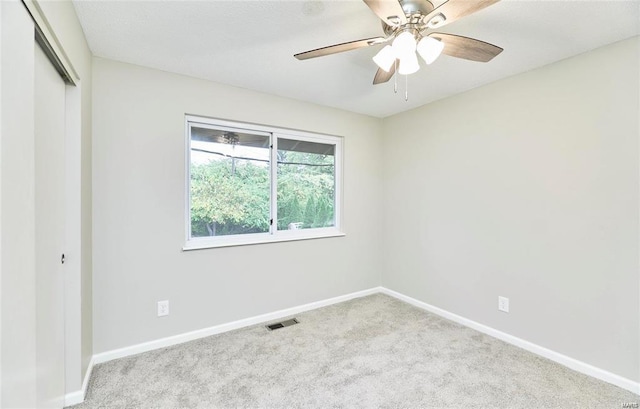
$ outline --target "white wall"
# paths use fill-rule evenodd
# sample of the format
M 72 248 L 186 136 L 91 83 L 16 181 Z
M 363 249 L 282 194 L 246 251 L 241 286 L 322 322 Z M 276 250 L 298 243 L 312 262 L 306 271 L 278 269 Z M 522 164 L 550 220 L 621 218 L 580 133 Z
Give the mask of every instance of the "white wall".
M 3 36 L 0 28 L 0 159 L 2 156 L 2 140 L 1 136 L 2 130 L 3 103 L 2 94 L 3 85 L 2 74 L 2 63 L 3 59 L 2 46 L 2 40 Z M 3 377 L 2 364 L 2 303 L 0 299 L 0 404 L 2 401 L 2 381 Z M 3 170 L 0 164 L 0 232 L 2 231 L 2 180 Z M 2 257 L 2 234 L 0 233 L 0 297 L 2 293 L 2 274 L 3 270 Z M 0 22 L 2 22 L 3 8 L 4 7 L 0 6 Z
M 1 124 L 2 155 L 0 159 L 0 183 L 2 203 L 0 217 L 2 221 L 0 264 L 2 276 L 1 311 L 0 322 L 3 336 L 1 342 L 2 365 L 0 369 L 2 381 L 0 407 L 34 407 L 36 394 L 35 383 L 36 378 L 35 341 L 36 330 L 35 291 L 35 254 L 34 245 L 35 235 L 34 182 L 35 178 L 34 143 L 34 111 L 33 98 L 25 98 L 24 95 L 34 95 L 33 72 L 34 52 L 34 35 L 30 17 L 22 3 L 15 1 L 2 1 L 0 5 L 2 11 L 0 27 L 2 71 L 0 81 L 2 87 L 0 116 Z
M 639 235 L 639 41 L 637 37 L 384 119 L 384 257 L 383 286 L 635 381 L 640 381 Z M 497 311 L 497 295 L 510 297 L 511 311 L 507 314 Z
M 381 271 L 380 244 L 381 120 L 178 75 L 102 59 L 93 59 L 93 165 L 94 267 L 93 284 L 94 306 L 94 352 L 98 353 L 135 344 L 373 287 L 379 284 Z M 183 252 L 185 221 L 185 152 L 184 117 L 186 113 L 344 136 L 344 237 Z M 171 315 L 161 318 L 156 317 L 156 302 L 160 300 L 169 300 Z
M 2 74 L 2 63 L 3 59 L 2 46 L 2 40 L 3 36 L 0 28 L 0 159 L 2 156 L 2 136 L 1 138 L 2 130 L 3 103 L 2 94 L 3 85 Z M 2 367 L 2 303 L 0 299 L 0 405 L 2 401 L 2 394 L 3 390 L 2 385 L 3 374 Z M 0 164 L 0 232 L 2 231 L 2 180 L 3 170 Z M 2 257 L 2 234 L 0 233 L 0 297 L 2 293 L 2 274 L 3 270 Z M 0 22 L 2 22 L 3 8 L 4 7 L 0 6 Z

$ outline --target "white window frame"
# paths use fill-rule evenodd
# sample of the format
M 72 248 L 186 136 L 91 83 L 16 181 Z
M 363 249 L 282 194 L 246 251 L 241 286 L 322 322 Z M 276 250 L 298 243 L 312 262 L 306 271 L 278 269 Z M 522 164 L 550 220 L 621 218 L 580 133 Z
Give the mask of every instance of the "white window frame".
M 301 240 L 345 236 L 341 229 L 342 221 L 342 170 L 343 164 L 342 153 L 343 138 L 338 136 L 294 130 L 262 125 L 251 124 L 192 115 L 185 115 L 185 134 L 186 138 L 185 155 L 185 229 L 186 239 L 183 247 L 184 251 L 202 249 Z M 261 233 L 203 237 L 191 237 L 191 130 L 192 126 L 207 128 L 230 128 L 240 131 L 247 131 L 262 134 L 269 133 L 271 142 L 270 159 L 271 178 L 270 183 L 270 217 L 273 221 L 270 226 L 269 232 Z M 335 163 L 334 170 L 335 195 L 334 212 L 334 226 L 330 227 L 293 230 L 277 230 L 277 146 L 278 138 L 282 138 L 335 145 L 334 159 Z

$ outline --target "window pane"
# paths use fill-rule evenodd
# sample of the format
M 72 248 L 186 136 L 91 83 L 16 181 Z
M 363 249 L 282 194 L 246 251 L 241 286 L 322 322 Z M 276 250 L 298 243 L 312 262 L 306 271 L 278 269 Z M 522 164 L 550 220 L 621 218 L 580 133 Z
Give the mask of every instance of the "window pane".
M 260 135 L 240 132 L 228 129 L 212 129 L 191 127 L 190 203 L 191 217 L 191 237 L 218 236 L 254 233 L 264 233 L 269 231 L 270 207 L 270 175 L 269 166 L 270 158 L 269 151 L 270 139 L 268 135 Z
M 277 188 L 278 230 L 290 230 L 327 227 L 334 226 L 335 184 L 335 145 L 278 138 L 277 165 L 278 184 Z

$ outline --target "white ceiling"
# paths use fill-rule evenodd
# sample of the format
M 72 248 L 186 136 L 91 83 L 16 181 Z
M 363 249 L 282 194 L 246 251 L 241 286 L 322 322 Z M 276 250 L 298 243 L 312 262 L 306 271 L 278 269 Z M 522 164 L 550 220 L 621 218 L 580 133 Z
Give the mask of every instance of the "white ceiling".
M 519 73 L 640 34 L 640 1 L 506 0 L 444 27 L 441 31 L 477 38 L 503 47 L 505 51 L 489 63 L 479 63 L 443 56 L 430 66 L 423 65 L 419 72 L 408 77 L 409 101 L 404 101 L 404 76 L 399 82 L 400 93 L 393 93 L 393 81 L 373 87 L 372 81 L 376 68 L 371 58 L 381 46 L 367 48 L 305 61 L 297 61 L 292 54 L 328 45 L 381 35 L 381 23 L 361 0 L 289 1 L 87 1 L 75 0 L 74 4 L 92 52 L 97 56 L 211 80 L 240 87 L 379 117 L 385 117 Z

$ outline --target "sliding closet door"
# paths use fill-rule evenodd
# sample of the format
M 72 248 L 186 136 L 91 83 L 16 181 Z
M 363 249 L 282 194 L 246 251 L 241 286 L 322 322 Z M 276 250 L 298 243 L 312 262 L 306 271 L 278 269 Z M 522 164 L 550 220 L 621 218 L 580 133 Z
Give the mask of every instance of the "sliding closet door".
M 39 46 L 35 45 L 35 65 L 34 69 L 35 101 L 35 237 L 36 263 L 36 349 L 37 403 L 39 408 L 62 408 L 64 403 L 64 279 L 63 260 L 65 229 L 65 145 L 65 83 Z

